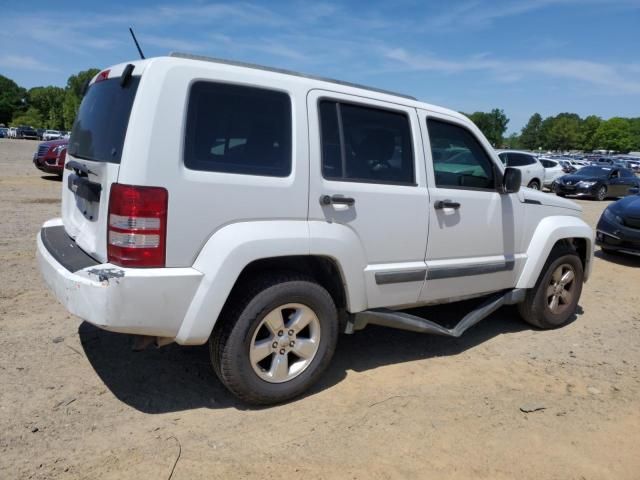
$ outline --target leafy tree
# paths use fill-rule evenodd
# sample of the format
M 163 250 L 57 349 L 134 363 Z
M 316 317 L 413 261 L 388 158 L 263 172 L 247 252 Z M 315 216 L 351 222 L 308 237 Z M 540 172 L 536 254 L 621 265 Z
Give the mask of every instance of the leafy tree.
M 509 120 L 502 109 L 494 109 L 490 112 L 474 112 L 473 114 L 467 115 L 483 133 L 485 136 L 494 147 L 498 147 L 502 145 Z
M 17 112 L 25 110 L 23 102 L 25 95 L 25 89 L 20 87 L 12 80 L 4 76 L 0 75 L 0 123 L 7 125 Z
M 529 147 L 525 147 L 522 143 L 521 140 L 521 136 L 520 136 L 516 133 L 512 133 L 512 134 L 508 136 L 505 140 L 505 144 L 506 148 L 515 149 L 520 149 L 522 148 L 529 149 Z
M 42 116 L 38 110 L 34 107 L 30 107 L 24 112 L 19 112 L 13 117 L 12 124 L 16 126 L 23 125 L 30 126 L 36 128 L 43 128 L 43 121 Z
M 619 117 L 615 117 L 603 122 L 602 122 L 595 134 L 594 139 L 595 144 L 597 144 L 599 148 L 621 152 L 627 152 L 632 150 L 637 141 L 633 136 L 632 122 L 628 119 Z
M 580 141 L 579 141 L 581 149 L 587 151 L 591 151 L 598 148 L 594 141 L 596 132 L 603 120 L 599 117 L 594 115 L 590 115 L 583 120 L 580 129 Z
M 70 76 L 67 81 L 67 85 L 62 103 L 61 113 L 63 118 L 64 128 L 69 131 L 72 128 L 82 97 L 85 86 L 88 81 L 100 71 L 99 69 L 91 68 Z
M 578 148 L 579 145 L 581 120 L 579 116 L 575 114 L 566 113 L 562 113 L 554 117 L 550 128 L 548 132 L 548 141 L 551 148 L 555 150 L 569 150 Z
M 544 149 L 553 149 L 551 138 L 551 132 L 553 125 L 555 121 L 555 117 L 546 117 L 540 125 L 539 134 L 539 138 L 540 146 Z
M 67 81 L 67 90 L 72 92 L 77 98 L 82 98 L 82 92 L 86 83 L 92 79 L 100 70 L 95 68 L 91 68 L 70 76 Z
M 520 139 L 520 143 L 522 147 L 531 150 L 535 150 L 542 146 L 541 132 L 542 118 L 539 113 L 534 113 L 530 118 L 528 122 L 521 132 Z
M 27 102 L 29 106 L 37 109 L 42 116 L 44 127 L 51 129 L 63 129 L 64 125 L 62 104 L 64 99 L 65 90 L 59 87 L 48 86 L 46 87 L 37 87 L 30 89 L 27 93 Z
M 64 130 L 71 130 L 80 104 L 80 99 L 73 94 L 70 90 L 66 90 L 64 96 L 64 100 L 62 106 L 62 112 L 64 123 Z

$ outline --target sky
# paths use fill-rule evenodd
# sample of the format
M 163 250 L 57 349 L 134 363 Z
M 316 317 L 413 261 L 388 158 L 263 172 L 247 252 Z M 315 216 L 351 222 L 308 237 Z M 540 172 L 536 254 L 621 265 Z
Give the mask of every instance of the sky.
M 0 72 L 26 88 L 44 85 L 64 86 L 69 75 L 91 67 L 101 68 L 137 58 L 137 52 L 127 30 L 132 25 L 147 58 L 177 51 L 251 62 L 349 81 L 409 94 L 425 102 L 467 112 L 503 109 L 510 119 L 509 132 L 518 132 L 535 111 L 544 117 L 566 111 L 609 118 L 615 116 L 640 116 L 640 0 L 482 0 L 418 1 L 405 0 L 334 2 L 273 1 L 215 2 L 196 0 L 165 2 L 109 0 L 100 2 L 59 0 L 55 2 L 0 0 Z

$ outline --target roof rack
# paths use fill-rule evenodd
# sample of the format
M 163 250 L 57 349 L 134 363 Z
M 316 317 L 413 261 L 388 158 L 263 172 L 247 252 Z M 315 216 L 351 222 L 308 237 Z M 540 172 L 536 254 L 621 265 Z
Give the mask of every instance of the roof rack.
M 168 56 L 179 58 L 197 60 L 255 69 L 316 80 L 332 83 L 344 86 L 352 87 L 395 96 L 417 101 L 416 97 L 391 91 L 344 81 L 297 72 L 290 70 L 265 66 L 244 62 L 223 59 L 177 52 L 171 52 Z

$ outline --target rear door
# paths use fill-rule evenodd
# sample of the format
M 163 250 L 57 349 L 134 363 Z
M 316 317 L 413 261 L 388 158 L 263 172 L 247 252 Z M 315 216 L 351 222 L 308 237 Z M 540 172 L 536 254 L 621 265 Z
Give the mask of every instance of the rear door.
M 115 68 L 99 73 L 95 82 L 90 85 L 81 103 L 73 128 L 69 143 L 63 181 L 62 206 L 62 217 L 66 232 L 73 238 L 81 249 L 100 261 L 106 261 L 107 254 L 106 247 L 108 204 L 110 187 L 117 179 L 129 120 L 140 81 L 140 72 L 136 72 L 126 81 L 121 81 L 122 68 Z
M 386 102 L 322 90 L 313 90 L 308 94 L 310 161 L 309 221 L 312 229 L 314 221 L 326 222 L 332 230 L 334 238 L 357 238 L 365 257 L 363 269 L 369 308 L 408 305 L 416 302 L 426 274 L 424 259 L 429 214 L 423 154 L 417 117 L 414 108 Z M 315 237 L 312 231 L 311 243 Z

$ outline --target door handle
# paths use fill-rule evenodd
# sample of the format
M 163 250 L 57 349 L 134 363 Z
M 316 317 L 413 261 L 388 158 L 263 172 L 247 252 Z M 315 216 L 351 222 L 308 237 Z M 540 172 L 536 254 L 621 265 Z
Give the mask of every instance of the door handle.
M 439 200 L 434 203 L 434 208 L 437 209 L 442 209 L 446 208 L 459 209 L 461 205 L 457 202 L 455 202 L 451 200 Z
M 321 205 L 342 205 L 353 206 L 355 203 L 355 199 L 350 197 L 346 197 L 339 195 L 323 195 L 320 199 Z

